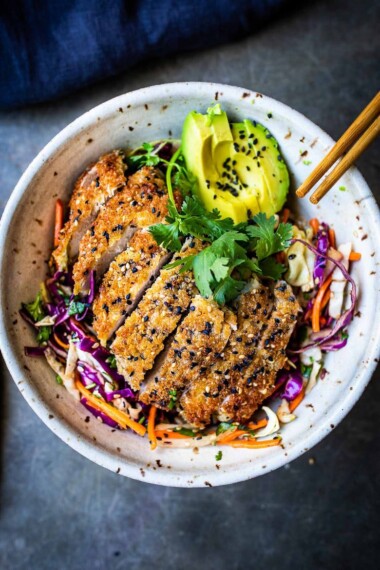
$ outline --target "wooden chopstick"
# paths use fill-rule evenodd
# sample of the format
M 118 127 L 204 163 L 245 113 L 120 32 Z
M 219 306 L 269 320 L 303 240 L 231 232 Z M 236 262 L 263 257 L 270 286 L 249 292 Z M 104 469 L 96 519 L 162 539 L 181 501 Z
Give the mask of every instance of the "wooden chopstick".
M 330 168 L 347 150 L 351 148 L 338 165 L 322 183 L 318 190 L 311 196 L 310 201 L 315 204 L 321 199 L 342 175 L 355 161 L 375 138 L 379 135 L 380 96 L 380 91 L 360 114 L 325 157 L 305 180 L 296 192 L 298 197 L 304 197 L 311 189 L 325 174 Z M 366 131 L 363 136 L 359 138 L 364 131 Z M 338 170 L 337 175 L 334 171 Z

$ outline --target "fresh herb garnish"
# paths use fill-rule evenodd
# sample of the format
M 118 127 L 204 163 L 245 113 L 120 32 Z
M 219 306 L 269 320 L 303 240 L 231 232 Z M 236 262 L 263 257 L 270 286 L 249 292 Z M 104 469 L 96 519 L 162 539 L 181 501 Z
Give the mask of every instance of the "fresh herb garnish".
M 178 251 L 182 245 L 181 238 L 190 235 L 212 243 L 197 254 L 179 259 L 168 265 L 167 269 L 182 266 L 181 271 L 193 270 L 196 284 L 202 296 L 213 297 L 220 305 L 233 300 L 243 289 L 252 272 L 273 279 L 279 279 L 285 269 L 283 265 L 276 262 L 272 255 L 289 247 L 292 234 L 292 225 L 282 223 L 275 229 L 276 220 L 274 216 L 267 218 L 262 212 L 253 218 L 253 224 L 244 223 L 235 225 L 231 219 L 221 219 L 220 214 L 217 210 L 207 212 L 196 197 L 185 198 L 181 212 L 170 206 L 166 224 L 159 224 L 151 227 L 150 231 L 157 242 L 164 247 L 172 251 Z
M 86 309 L 89 305 L 85 303 L 79 301 L 73 300 L 69 303 L 68 308 L 68 314 L 71 316 L 78 314 L 82 314 Z
M 42 295 L 41 291 L 39 291 L 34 301 L 29 303 L 23 304 L 24 309 L 28 312 L 35 322 L 42 320 L 46 315 L 43 306 Z
M 305 365 L 301 363 L 301 373 L 304 378 L 309 379 L 312 371 L 313 366 L 311 365 Z
M 175 390 L 169 390 L 170 400 L 168 406 L 169 410 L 171 410 L 175 407 L 177 399 L 177 390 L 173 389 Z
M 275 230 L 276 222 L 274 215 L 268 218 L 262 212 L 257 214 L 254 218 L 255 225 L 251 225 L 247 226 L 246 231 L 249 236 L 256 239 L 254 247 L 258 260 L 260 261 L 289 247 L 291 243 L 292 235 L 292 228 L 291 224 L 280 223 Z
M 199 434 L 194 431 L 190 429 L 186 428 L 182 428 L 180 429 L 176 429 L 175 432 L 189 437 L 194 437 Z
M 219 435 L 233 428 L 235 431 L 236 427 L 237 426 L 227 422 L 221 422 L 218 426 L 216 430 L 216 435 Z
M 42 293 L 40 289 L 34 301 L 22 305 L 24 309 L 28 312 L 34 321 L 35 322 L 41 321 L 46 315 L 45 311 L 43 307 Z M 38 326 L 37 341 L 40 344 L 47 342 L 51 334 L 52 330 L 52 326 L 43 326 L 39 327 Z
M 57 374 L 56 376 L 56 380 L 57 384 L 61 385 L 63 384 L 63 380 L 60 375 Z
M 221 450 L 219 450 L 217 454 L 215 456 L 216 461 L 220 461 L 221 460 L 223 455 Z
M 38 344 L 43 344 L 43 343 L 48 341 L 50 337 L 52 331 L 52 327 L 50 326 L 40 326 L 42 327 L 38 327 L 38 329 L 37 340 Z
M 116 359 L 115 355 L 114 354 L 110 354 L 110 356 L 106 359 L 106 363 L 109 364 L 110 368 L 115 369 L 117 368 Z

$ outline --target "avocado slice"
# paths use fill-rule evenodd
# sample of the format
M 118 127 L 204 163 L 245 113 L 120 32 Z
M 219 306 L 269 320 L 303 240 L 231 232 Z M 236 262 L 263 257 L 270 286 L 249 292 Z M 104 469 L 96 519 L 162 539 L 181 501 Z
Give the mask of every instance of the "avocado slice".
M 188 114 L 184 123 L 182 135 L 182 149 L 187 167 L 198 180 L 197 194 L 209 211 L 217 207 L 223 218 L 230 217 L 237 223 L 245 221 L 259 212 L 264 212 L 268 217 L 279 211 L 285 202 L 289 187 L 289 173 L 279 150 L 277 141 L 263 125 L 246 119 L 242 122 L 229 124 L 227 115 L 217 104 L 204 115 L 193 111 Z

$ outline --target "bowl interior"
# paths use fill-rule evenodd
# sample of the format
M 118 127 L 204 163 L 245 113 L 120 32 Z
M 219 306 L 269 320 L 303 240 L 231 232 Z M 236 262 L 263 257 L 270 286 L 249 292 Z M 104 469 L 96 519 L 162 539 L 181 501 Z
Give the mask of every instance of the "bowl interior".
M 346 348 L 326 358 L 325 366 L 329 373 L 308 396 L 299 409 L 297 420 L 283 428 L 283 447 L 255 451 L 223 448 L 223 461 L 215 462 L 216 448 L 200 448 L 199 451 L 161 449 L 151 452 L 147 440 L 130 433 L 114 432 L 100 423 L 72 399 L 62 387 L 56 384 L 53 373 L 43 359 L 24 357 L 24 345 L 34 345 L 33 333 L 18 315 L 20 302 L 33 299 L 47 269 L 47 260 L 52 247 L 52 232 L 55 202 L 58 197 L 67 202 L 75 180 L 84 168 L 101 154 L 111 149 L 134 147 L 142 142 L 168 137 L 179 138 L 185 114 L 194 109 L 204 112 L 217 98 L 232 119 L 251 118 L 265 124 L 278 141 L 291 173 L 292 192 L 324 155 L 332 143 L 331 139 L 312 123 L 287 107 L 265 96 L 237 88 L 219 85 L 190 83 L 159 86 L 124 95 L 90 111 L 64 130 L 43 150 L 21 179 L 8 205 L 2 221 L 1 296 L 3 314 L 1 336 L 4 357 L 20 390 L 44 422 L 67 443 L 89 458 L 114 471 L 145 481 L 178 486 L 198 486 L 222 484 L 254 477 L 283 464 L 307 450 L 329 432 L 350 409 L 368 382 L 378 350 L 379 282 L 376 272 L 378 244 L 380 240 L 377 206 L 365 182 L 355 169 L 350 170 L 318 207 L 312 206 L 308 200 L 293 200 L 296 211 L 306 219 L 316 217 L 329 223 L 336 231 L 338 242 L 352 241 L 355 249 L 362 253 L 362 261 L 353 267 L 352 273 L 359 285 L 358 315 L 350 327 L 350 339 Z

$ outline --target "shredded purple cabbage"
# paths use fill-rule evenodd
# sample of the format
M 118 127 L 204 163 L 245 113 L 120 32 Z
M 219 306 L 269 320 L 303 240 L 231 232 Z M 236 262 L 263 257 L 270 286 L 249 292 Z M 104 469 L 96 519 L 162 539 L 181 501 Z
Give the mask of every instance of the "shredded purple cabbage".
M 303 386 L 303 379 L 301 374 L 298 370 L 294 369 L 294 370 L 283 373 L 278 381 L 282 384 L 280 385 L 285 384 L 284 389 L 280 397 L 285 399 L 288 401 L 292 401 L 301 393 Z
M 31 357 L 39 357 L 44 356 L 44 353 L 46 349 L 46 347 L 31 347 L 25 346 L 24 349 L 25 355 Z
M 323 282 L 325 268 L 326 266 L 326 259 L 325 257 L 328 251 L 329 247 L 328 227 L 327 224 L 323 223 L 321 229 L 317 233 L 317 241 L 316 248 L 318 252 L 315 262 L 313 276 L 317 283 L 320 284 Z
M 354 280 L 340 261 L 334 259 L 328 255 L 320 252 L 313 246 L 304 240 L 297 238 L 293 238 L 291 243 L 299 242 L 307 247 L 316 255 L 321 255 L 327 260 L 331 261 L 334 265 L 340 269 L 344 277 L 351 285 L 350 298 L 351 296 L 351 305 L 335 322 L 329 333 L 321 338 L 297 350 L 290 349 L 289 352 L 295 354 L 304 352 L 309 349 L 319 346 L 323 349 L 322 345 L 329 346 L 328 341 L 332 341 L 334 343 L 338 341 L 341 342 L 341 338 L 336 338 L 337 333 L 349 325 L 352 320 L 355 308 L 357 297 L 357 291 L 356 284 Z M 330 348 L 329 350 L 339 350 Z
M 108 416 L 104 413 L 92 407 L 90 403 L 88 403 L 85 397 L 82 397 L 80 401 L 83 406 L 91 413 L 96 417 L 100 417 L 105 424 L 111 427 L 116 428 L 118 427 L 118 424 Z

